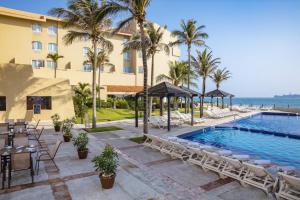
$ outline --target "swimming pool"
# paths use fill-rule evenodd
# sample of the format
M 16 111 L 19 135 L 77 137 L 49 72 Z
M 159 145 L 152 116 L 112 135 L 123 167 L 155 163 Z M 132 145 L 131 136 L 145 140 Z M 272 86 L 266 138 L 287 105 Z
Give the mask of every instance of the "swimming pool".
M 285 134 L 290 135 L 291 133 L 295 134 L 299 134 L 296 129 L 300 126 L 294 122 L 296 121 L 300 122 L 297 116 L 277 115 L 264 113 L 233 122 L 221 125 L 222 126 L 211 128 L 207 128 L 178 136 L 181 138 L 202 143 L 216 146 L 222 148 L 231 150 L 237 153 L 248 154 L 259 159 L 268 159 L 277 164 L 294 166 L 300 169 L 300 139 L 286 137 Z M 280 132 L 282 135 L 271 134 L 273 133 L 278 133 L 272 130 Z M 284 126 L 286 126 L 284 122 L 288 123 L 289 128 Z M 295 124 L 295 128 L 293 128 L 292 124 Z M 289 122 L 288 120 L 293 120 L 293 122 Z M 230 125 L 234 125 L 233 129 Z M 283 132 L 287 130 L 287 134 Z

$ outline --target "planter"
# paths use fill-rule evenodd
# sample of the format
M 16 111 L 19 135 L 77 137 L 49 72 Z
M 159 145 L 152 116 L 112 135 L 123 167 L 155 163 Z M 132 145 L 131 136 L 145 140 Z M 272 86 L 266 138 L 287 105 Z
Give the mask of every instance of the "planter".
M 55 132 L 60 132 L 61 126 L 59 125 L 55 125 L 54 128 Z
M 99 176 L 101 183 L 103 189 L 111 189 L 113 187 L 115 180 L 115 175 L 107 176 L 103 176 L 101 173 Z
M 88 154 L 88 149 L 83 149 L 85 150 L 77 150 L 79 159 L 86 159 Z
M 70 141 L 72 137 L 73 136 L 67 135 L 63 135 L 64 141 L 65 142 L 70 142 Z

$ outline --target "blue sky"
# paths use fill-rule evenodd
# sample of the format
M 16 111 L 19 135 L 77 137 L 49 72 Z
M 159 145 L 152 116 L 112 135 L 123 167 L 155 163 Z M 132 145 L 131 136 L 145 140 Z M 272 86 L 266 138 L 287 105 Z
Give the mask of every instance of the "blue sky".
M 147 18 L 162 25 L 167 25 L 169 30 L 173 30 L 179 28 L 179 23 L 181 19 L 195 19 L 199 25 L 206 25 L 206 31 L 209 35 L 207 42 L 216 57 L 220 57 L 222 62 L 220 66 L 228 68 L 232 73 L 232 78 L 223 84 L 221 88 L 242 97 L 267 97 L 276 94 L 300 93 L 300 10 L 300 0 L 183 0 L 153 0 L 147 14 Z M 0 0 L 0 6 L 4 6 L 39 13 L 46 14 L 50 8 L 65 6 L 67 1 L 63 0 Z M 180 59 L 186 59 L 186 47 L 180 47 L 182 55 Z M 208 85 L 208 90 L 216 88 L 209 80 Z M 194 55 L 195 49 L 192 50 Z

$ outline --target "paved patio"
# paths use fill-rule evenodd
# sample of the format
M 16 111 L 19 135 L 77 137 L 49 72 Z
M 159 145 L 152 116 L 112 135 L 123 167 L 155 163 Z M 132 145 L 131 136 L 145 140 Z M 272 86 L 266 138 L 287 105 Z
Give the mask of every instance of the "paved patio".
M 121 200 L 132 199 L 174 199 L 229 200 L 255 200 L 274 199 L 272 196 L 267 196 L 260 190 L 250 187 L 245 188 L 239 185 L 239 183 L 229 178 L 221 179 L 214 173 L 210 172 L 205 172 L 199 167 L 177 160 L 173 160 L 168 156 L 128 140 L 129 137 L 141 135 L 141 127 L 135 129 L 133 120 L 125 120 L 117 122 L 99 123 L 100 126 L 109 124 L 118 126 L 124 129 L 119 131 L 98 133 L 89 134 L 90 142 L 88 146 L 90 151 L 87 159 L 83 160 L 79 160 L 76 151 L 71 143 L 63 143 L 61 148 L 58 153 L 56 161 L 60 171 L 56 171 L 54 167 L 51 163 L 41 163 L 39 175 L 35 175 L 35 184 L 30 184 L 30 175 L 23 171 L 18 174 L 13 174 L 13 180 L 11 189 L 0 190 L 0 199 L 6 200 L 9 199 L 26 200 L 30 199 L 47 200 L 56 199 L 54 200 L 71 199 L 85 200 L 100 199 Z M 117 175 L 115 186 L 109 190 L 102 190 L 98 176 L 94 169 L 91 160 L 95 155 L 99 154 L 104 147 L 106 143 L 112 144 L 119 152 L 120 164 Z M 176 135 L 200 128 L 187 126 L 167 133 L 166 130 L 150 129 L 150 133 L 155 134 L 169 134 Z M 52 129 L 47 129 L 44 138 L 50 147 L 54 144 L 57 138 L 62 139 L 62 134 L 55 134 Z M 213 120 L 215 121 L 208 121 L 204 126 L 223 122 L 224 120 Z M 82 131 L 79 126 L 72 132 L 75 135 Z M 225 121 L 233 120 L 228 117 Z

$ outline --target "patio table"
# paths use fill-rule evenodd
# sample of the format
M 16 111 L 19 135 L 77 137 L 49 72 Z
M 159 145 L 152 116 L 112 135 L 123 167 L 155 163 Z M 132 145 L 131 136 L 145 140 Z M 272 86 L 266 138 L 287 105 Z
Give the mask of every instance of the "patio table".
M 32 154 L 37 152 L 36 147 L 33 145 L 27 145 L 29 146 L 25 146 L 17 147 L 7 146 L 5 147 L 0 149 L 1 161 L 2 179 L 2 189 L 4 189 L 4 185 L 6 180 L 6 171 L 8 167 L 8 169 L 10 174 L 11 168 L 11 156 L 12 154 L 23 153 L 30 153 L 30 158 L 32 161 Z M 10 189 L 10 180 L 8 180 L 8 186 Z

